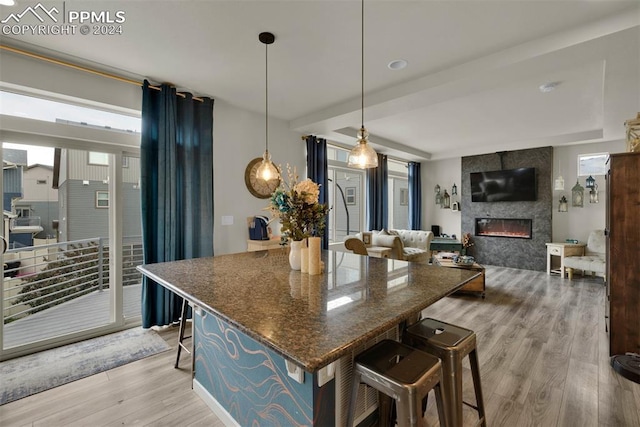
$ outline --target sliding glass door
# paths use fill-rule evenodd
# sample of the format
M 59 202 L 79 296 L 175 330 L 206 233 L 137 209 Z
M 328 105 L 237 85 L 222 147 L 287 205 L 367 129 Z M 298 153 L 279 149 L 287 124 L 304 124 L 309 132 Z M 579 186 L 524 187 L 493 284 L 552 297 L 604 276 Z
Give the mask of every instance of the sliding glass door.
M 0 181 L 3 189 L 3 237 L 7 243 L 7 249 L 2 255 L 2 276 L 0 287 L 2 318 L 0 325 L 0 360 L 25 354 L 111 332 L 140 323 L 141 278 L 135 267 L 143 262 L 140 217 L 140 190 L 139 133 L 117 135 L 110 127 L 98 129 L 82 122 L 92 140 L 81 141 L 64 138 L 65 134 L 74 132 L 79 123 L 57 119 L 47 129 L 52 133 L 47 137 L 29 135 L 29 123 L 23 131 L 3 133 L 2 149 L 3 171 Z M 128 149 L 121 141 L 138 143 Z M 32 120 L 34 126 L 44 127 L 39 120 Z M 73 109 L 66 114 L 76 114 Z

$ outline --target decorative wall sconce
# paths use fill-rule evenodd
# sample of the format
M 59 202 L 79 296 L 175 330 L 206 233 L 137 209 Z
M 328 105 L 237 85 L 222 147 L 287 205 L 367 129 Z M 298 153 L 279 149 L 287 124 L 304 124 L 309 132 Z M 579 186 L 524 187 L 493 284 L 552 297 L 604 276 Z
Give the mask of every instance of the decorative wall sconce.
M 450 204 L 451 200 L 449 193 L 448 195 L 446 188 L 444 191 L 444 194 L 442 198 L 442 203 L 441 208 L 446 208 L 446 209 L 450 208 Z
M 595 179 L 590 175 L 586 180 L 586 188 L 593 189 L 595 184 Z
M 457 189 L 457 187 L 455 183 L 454 183 L 452 187 L 451 194 L 452 195 L 456 195 L 458 194 Z
M 572 206 L 575 207 L 583 207 L 584 189 L 579 183 L 577 179 L 576 184 L 572 189 Z
M 567 212 L 568 210 L 568 202 L 565 196 L 562 196 L 559 202 L 558 212 Z
M 437 183 L 434 189 L 435 193 L 435 203 L 438 205 L 442 205 L 442 199 L 441 188 Z
M 590 198 L 589 202 L 592 203 L 597 203 L 599 202 L 598 197 L 598 190 L 597 192 L 598 187 L 597 184 L 594 184 L 589 193 Z

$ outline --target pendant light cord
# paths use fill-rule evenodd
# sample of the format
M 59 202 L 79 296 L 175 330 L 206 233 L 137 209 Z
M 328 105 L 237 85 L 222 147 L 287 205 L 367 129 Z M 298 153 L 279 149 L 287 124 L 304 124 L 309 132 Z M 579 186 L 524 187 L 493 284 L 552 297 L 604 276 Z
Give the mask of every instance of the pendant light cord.
M 268 153 L 268 44 L 265 44 L 265 149 Z
M 364 128 L 364 0 L 362 0 L 361 3 L 361 123 L 362 121 L 361 127 Z

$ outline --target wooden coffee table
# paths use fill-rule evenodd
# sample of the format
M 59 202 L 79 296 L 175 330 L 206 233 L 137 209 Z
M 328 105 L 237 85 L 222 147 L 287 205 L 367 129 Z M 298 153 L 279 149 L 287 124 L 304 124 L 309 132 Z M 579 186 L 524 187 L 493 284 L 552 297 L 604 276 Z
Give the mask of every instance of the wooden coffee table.
M 450 259 L 446 258 L 442 259 L 437 256 L 433 258 L 435 264 L 443 267 L 454 268 L 467 269 L 481 272 L 480 276 L 472 280 L 457 291 L 463 293 L 473 293 L 482 296 L 483 300 L 485 297 L 485 269 L 481 264 L 476 263 L 469 265 L 456 264 Z

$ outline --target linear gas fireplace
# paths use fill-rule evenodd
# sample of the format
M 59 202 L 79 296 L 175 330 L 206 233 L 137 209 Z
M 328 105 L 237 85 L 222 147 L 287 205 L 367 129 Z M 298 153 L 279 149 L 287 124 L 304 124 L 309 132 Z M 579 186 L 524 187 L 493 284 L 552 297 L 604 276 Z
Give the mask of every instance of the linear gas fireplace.
M 475 218 L 475 235 L 478 236 L 503 237 L 511 238 L 532 239 L 532 219 L 491 218 Z

